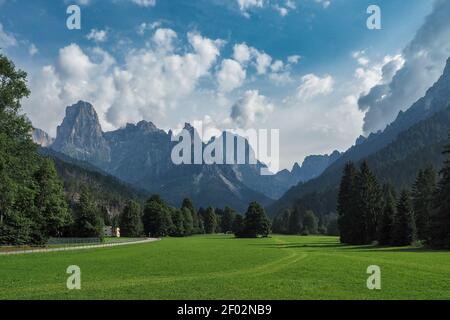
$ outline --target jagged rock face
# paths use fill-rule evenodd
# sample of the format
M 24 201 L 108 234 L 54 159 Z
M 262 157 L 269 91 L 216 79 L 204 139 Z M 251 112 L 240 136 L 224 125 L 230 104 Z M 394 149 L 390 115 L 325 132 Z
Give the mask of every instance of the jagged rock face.
M 314 155 L 306 157 L 302 165 L 303 166 L 294 166 L 292 173 L 297 182 L 306 182 L 315 178 L 319 176 L 333 163 L 341 157 L 341 153 L 335 150 L 332 154 L 328 155 Z
M 141 189 L 160 194 L 173 205 L 179 205 L 184 197 L 190 197 L 200 206 L 220 206 L 230 205 L 239 210 L 245 210 L 249 202 L 254 201 L 266 204 L 279 197 L 292 186 L 309 177 L 321 174 L 330 158 L 322 159 L 320 165 L 314 165 L 314 161 L 310 160 L 310 168 L 293 172 L 285 171 L 273 176 L 261 176 L 262 163 L 249 164 L 249 156 L 253 151 L 246 141 L 246 165 L 175 165 L 171 158 L 173 148 L 178 142 L 172 142 L 172 132 L 167 133 L 159 129 L 152 122 L 142 121 L 136 124 L 128 124 L 123 128 L 103 134 L 96 112 L 91 104 L 80 101 L 66 110 L 66 116 L 62 124 L 58 128 L 58 137 L 51 148 L 79 160 L 87 161 L 112 175 Z M 184 128 L 191 134 L 191 142 L 199 141 L 198 132 L 187 123 Z M 235 162 L 237 151 L 237 141 L 234 145 Z M 224 157 L 229 150 L 225 149 L 227 145 L 224 141 Z M 214 140 L 202 145 L 203 149 Z M 194 145 L 191 150 L 193 155 Z
M 54 140 L 53 138 L 49 136 L 46 132 L 40 129 L 34 128 L 32 134 L 32 138 L 33 142 L 42 147 L 49 147 L 53 144 Z
M 96 112 L 92 105 L 86 102 L 81 101 L 66 108 L 66 115 L 61 125 L 57 129 L 57 136 L 52 146 L 54 150 L 60 152 L 77 159 L 88 161 L 103 168 L 110 162 L 110 150 L 108 144 L 103 135 L 102 129 Z

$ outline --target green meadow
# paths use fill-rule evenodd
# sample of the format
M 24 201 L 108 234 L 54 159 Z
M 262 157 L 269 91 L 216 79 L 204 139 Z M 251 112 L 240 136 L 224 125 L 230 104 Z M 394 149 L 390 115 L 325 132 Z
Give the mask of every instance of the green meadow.
M 450 299 L 450 253 L 445 251 L 433 251 L 417 248 L 386 248 L 367 246 L 343 246 L 334 237 L 304 237 L 275 235 L 266 239 L 235 239 L 231 236 L 212 235 L 186 238 L 166 238 L 158 242 L 101 249 L 9 256 L 0 256 L 0 299 L 239 299 Z M 67 290 L 66 285 L 67 276 L 66 270 L 71 264 L 81 267 L 81 290 Z M 378 265 L 381 269 L 381 290 L 370 291 L 366 285 L 369 265 Z

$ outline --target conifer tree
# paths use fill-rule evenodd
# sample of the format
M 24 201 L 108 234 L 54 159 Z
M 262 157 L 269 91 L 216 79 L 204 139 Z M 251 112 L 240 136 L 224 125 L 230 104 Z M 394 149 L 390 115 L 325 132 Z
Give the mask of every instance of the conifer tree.
M 375 176 L 370 169 L 367 161 L 363 161 L 359 172 L 356 178 L 356 191 L 355 195 L 356 215 L 355 223 L 354 227 L 357 235 L 352 243 L 357 244 L 369 244 L 377 239 L 377 224 L 382 205 L 381 189 Z
M 430 238 L 429 243 L 432 247 L 439 248 L 450 248 L 450 159 L 447 159 L 441 172 L 441 179 L 439 183 L 435 199 L 436 204 L 436 208 L 431 217 L 430 230 Z M 450 144 L 445 148 L 444 155 L 450 156 Z
M 345 166 L 343 176 L 341 180 L 339 192 L 337 209 L 338 213 L 338 226 L 340 231 L 341 243 L 350 243 L 354 242 L 357 225 L 356 225 L 357 213 L 355 209 L 356 185 L 357 170 L 352 162 L 348 162 Z
M 184 235 L 187 236 L 192 235 L 194 231 L 194 224 L 191 210 L 190 210 L 187 208 L 182 208 L 181 211 L 183 217 L 184 227 Z
M 292 211 L 290 211 L 289 218 L 289 222 L 288 233 L 294 235 L 302 234 L 301 233 L 303 229 L 303 225 L 302 212 L 300 208 L 296 208 Z
M 186 197 L 183 201 L 181 209 L 183 209 L 185 208 L 189 210 L 191 214 L 192 217 L 193 229 L 192 233 L 198 234 L 203 232 L 201 232 L 200 224 L 200 220 L 196 210 L 195 209 L 194 205 L 191 199 L 187 198 Z
M 416 221 L 417 235 L 418 240 L 429 240 L 430 232 L 430 220 L 434 205 L 434 198 L 437 186 L 437 176 L 435 171 L 432 167 L 420 171 L 414 184 L 412 193 L 414 212 Z
M 183 215 L 182 210 L 176 209 L 172 209 L 172 213 L 171 215 L 173 224 L 171 232 L 171 235 L 175 237 L 181 237 L 185 236 L 186 231 L 185 226 L 184 216 Z
M 244 221 L 245 228 L 244 231 L 244 237 L 256 237 L 260 235 L 266 238 L 270 232 L 270 223 L 265 213 L 264 209 L 261 205 L 256 202 L 252 202 L 248 207 Z
M 397 206 L 397 211 L 394 220 L 391 239 L 392 245 L 399 246 L 406 246 L 410 245 L 415 241 L 416 237 L 416 231 L 414 215 L 411 202 L 410 195 L 408 191 L 404 190 L 401 194 Z
M 383 207 L 381 216 L 379 220 L 378 229 L 378 241 L 379 245 L 387 245 L 391 244 L 391 238 L 393 225 L 393 221 L 396 214 L 396 202 L 395 191 L 392 186 L 387 184 L 383 188 Z

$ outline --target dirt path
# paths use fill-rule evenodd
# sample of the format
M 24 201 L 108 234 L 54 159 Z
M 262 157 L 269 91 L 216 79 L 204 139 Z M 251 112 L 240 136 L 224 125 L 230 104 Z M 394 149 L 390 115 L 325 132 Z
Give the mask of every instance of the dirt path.
M 96 245 L 91 245 L 67 247 L 53 248 L 47 248 L 31 250 L 24 250 L 5 252 L 0 252 L 0 256 L 3 255 L 32 254 L 30 253 L 44 253 L 51 252 L 68 251 L 79 250 L 94 249 L 99 248 L 112 247 L 128 245 L 148 243 L 162 240 L 161 239 L 155 238 L 146 238 L 148 239 L 138 241 L 122 242 L 116 243 L 112 243 Z

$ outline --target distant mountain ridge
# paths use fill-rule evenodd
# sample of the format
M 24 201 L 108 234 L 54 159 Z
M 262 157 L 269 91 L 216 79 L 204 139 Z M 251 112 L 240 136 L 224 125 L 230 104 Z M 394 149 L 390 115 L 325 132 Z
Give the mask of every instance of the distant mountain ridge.
M 327 168 L 321 176 L 304 184 L 300 184 L 292 188 L 282 197 L 269 207 L 268 211 L 273 215 L 285 208 L 291 207 L 299 202 L 313 204 L 323 215 L 336 209 L 336 195 L 343 168 L 347 161 L 359 162 L 361 159 L 378 157 L 378 161 L 395 166 L 398 170 L 397 175 L 404 176 L 403 181 L 410 181 L 412 176 L 416 174 L 416 170 L 406 173 L 407 163 L 401 162 L 407 159 L 414 161 L 412 154 L 421 159 L 426 158 L 419 163 L 423 164 L 427 161 L 436 164 L 430 157 L 440 160 L 439 153 L 433 152 L 426 154 L 419 154 L 414 144 L 408 143 L 411 149 L 409 154 L 407 149 L 398 142 L 407 132 L 411 132 L 410 139 L 416 136 L 418 146 L 433 148 L 438 148 L 447 137 L 447 133 L 450 128 L 450 123 L 447 112 L 450 105 L 450 57 L 443 73 L 437 82 L 429 89 L 425 95 L 404 112 L 400 112 L 397 118 L 384 131 L 372 134 L 366 138 L 359 138 L 354 146 L 349 149 L 337 160 Z M 394 144 L 395 155 L 401 154 L 404 159 L 390 159 L 386 156 L 387 149 L 392 153 Z M 429 137 L 428 145 L 422 140 L 424 136 Z M 379 176 L 383 178 L 386 174 L 380 171 Z M 385 156 L 379 159 L 379 155 Z M 403 167 L 398 165 L 403 163 Z
M 290 187 L 319 175 L 332 163 L 341 156 L 337 151 L 330 155 L 307 157 L 302 166 L 296 164 L 292 171 L 284 170 L 273 176 L 260 176 L 260 169 L 265 166 L 261 163 L 240 165 L 175 165 L 171 160 L 171 152 L 176 143 L 172 141 L 172 131 L 166 132 L 156 127 L 152 122 L 142 121 L 136 124 L 128 124 L 124 127 L 110 132 L 103 132 L 94 107 L 88 102 L 81 101 L 66 108 L 66 116 L 57 130 L 57 136 L 50 148 L 75 159 L 86 161 L 106 172 L 140 189 L 146 190 L 150 193 L 160 193 L 167 201 L 178 206 L 184 197 L 190 197 L 200 206 L 213 206 L 220 207 L 229 205 L 239 210 L 244 210 L 250 201 L 256 201 L 267 205 L 284 194 Z M 193 135 L 198 133 L 189 123 L 184 126 Z M 253 152 L 247 142 L 247 152 Z M 202 146 L 207 146 L 211 141 Z M 224 154 L 227 152 L 224 146 Z

